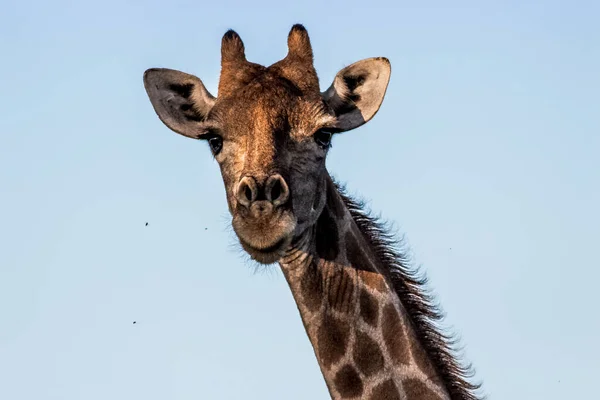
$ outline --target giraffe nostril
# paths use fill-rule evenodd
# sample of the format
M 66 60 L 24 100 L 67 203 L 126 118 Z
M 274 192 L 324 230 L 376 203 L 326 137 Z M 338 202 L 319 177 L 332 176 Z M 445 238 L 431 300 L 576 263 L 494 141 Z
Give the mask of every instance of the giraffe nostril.
M 239 183 L 235 195 L 239 204 L 249 209 L 254 204 L 261 201 L 266 201 L 277 207 L 287 203 L 289 196 L 289 189 L 284 179 L 278 174 L 270 176 L 264 183 L 257 182 L 255 178 L 251 176 L 245 176 Z
M 279 206 L 285 204 L 289 197 L 289 189 L 285 181 L 281 175 L 277 174 L 270 176 L 267 182 L 266 193 L 267 199 L 272 202 L 275 206 Z
M 276 181 L 271 189 L 271 199 L 272 201 L 276 201 L 280 196 L 282 192 L 282 189 L 280 181 Z
M 239 183 L 235 195 L 237 200 L 241 205 L 245 207 L 249 207 L 256 199 L 257 192 L 255 180 L 251 177 L 244 177 Z

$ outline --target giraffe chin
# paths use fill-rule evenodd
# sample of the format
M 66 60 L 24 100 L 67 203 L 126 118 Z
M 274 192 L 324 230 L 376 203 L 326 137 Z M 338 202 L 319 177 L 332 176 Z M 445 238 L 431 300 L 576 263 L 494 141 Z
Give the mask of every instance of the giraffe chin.
M 284 237 L 272 245 L 265 248 L 257 248 L 250 245 L 240 238 L 239 239 L 243 248 L 250 256 L 254 260 L 262 264 L 271 264 L 276 262 L 281 259 L 292 240 L 292 236 L 290 235 Z
M 233 217 L 232 226 L 242 247 L 249 255 L 253 260 L 262 264 L 271 264 L 276 262 L 284 256 L 285 252 L 291 244 L 296 228 L 297 223 L 292 213 L 288 212 L 282 212 L 278 215 L 270 218 L 248 219 L 237 216 Z

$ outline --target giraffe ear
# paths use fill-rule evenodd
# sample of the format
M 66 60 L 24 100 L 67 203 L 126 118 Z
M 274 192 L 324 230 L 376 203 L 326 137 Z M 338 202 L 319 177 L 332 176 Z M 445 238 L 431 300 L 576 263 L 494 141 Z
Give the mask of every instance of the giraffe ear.
M 143 79 L 145 88 L 151 103 L 160 120 L 170 129 L 186 137 L 196 138 L 203 133 L 203 122 L 217 99 L 210 94 L 199 78 L 179 71 L 169 69 L 153 68 L 145 71 Z
M 323 99 L 335 112 L 337 119 L 336 128 L 340 131 L 346 131 L 354 129 L 369 121 L 378 111 L 384 99 L 391 73 L 391 66 L 388 58 L 378 57 L 361 60 L 339 71 L 330 87 L 322 95 Z

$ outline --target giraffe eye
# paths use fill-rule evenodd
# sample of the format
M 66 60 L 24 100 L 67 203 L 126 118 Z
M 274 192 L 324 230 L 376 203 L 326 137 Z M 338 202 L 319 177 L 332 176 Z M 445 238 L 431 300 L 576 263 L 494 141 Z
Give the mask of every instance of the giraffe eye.
M 318 130 L 313 136 L 316 143 L 321 147 L 325 149 L 329 148 L 331 145 L 332 132 L 325 130 Z
M 223 143 L 223 140 L 221 136 L 214 134 L 213 134 L 206 138 L 208 142 L 210 147 L 213 154 L 216 155 L 221 151 Z

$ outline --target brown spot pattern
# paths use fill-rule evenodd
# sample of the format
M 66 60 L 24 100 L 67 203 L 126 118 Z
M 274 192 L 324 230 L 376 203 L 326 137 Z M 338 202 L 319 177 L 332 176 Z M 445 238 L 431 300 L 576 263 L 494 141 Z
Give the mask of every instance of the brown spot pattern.
M 425 351 L 421 344 L 416 339 L 412 341 L 411 348 L 413 358 L 419 369 L 429 378 L 435 383 L 439 385 L 441 381 L 428 355 Z
M 401 400 L 400 395 L 396 386 L 392 380 L 389 379 L 375 387 L 370 397 L 370 400 Z
M 346 398 L 350 398 L 360 396 L 363 391 L 363 384 L 358 373 L 355 368 L 350 365 L 344 365 L 337 373 L 334 379 L 334 384 L 336 388 L 342 397 Z
M 370 376 L 384 368 L 384 358 L 378 344 L 367 334 L 357 330 L 356 337 L 356 341 L 354 347 L 353 358 L 359 371 L 361 372 L 366 376 Z
M 362 252 L 364 251 L 361 247 L 351 231 L 348 231 L 345 236 L 346 248 L 346 254 L 348 261 L 357 272 L 361 279 L 367 287 L 382 293 L 389 291 L 384 276 L 375 270 L 375 268 L 367 256 Z
M 321 307 L 323 296 L 323 277 L 319 266 L 313 262 L 306 270 L 301 278 L 300 287 L 304 304 L 312 313 Z
M 395 362 L 401 364 L 410 364 L 410 350 L 405 331 L 399 314 L 393 304 L 389 303 L 384 308 L 382 314 L 382 331 L 383 337 L 390 355 Z
M 321 325 L 318 330 L 317 335 L 318 351 L 318 355 L 322 365 L 326 368 L 328 368 L 333 364 L 341 359 L 345 353 L 349 335 L 349 327 L 347 323 L 339 320 L 332 316 L 327 315 L 323 320 Z
M 359 276 L 365 285 L 366 286 L 378 292 L 383 293 L 388 291 L 388 289 L 384 276 L 376 272 L 364 271 L 358 271 Z
M 361 290 L 359 299 L 360 313 L 363 320 L 368 324 L 374 327 L 377 326 L 379 314 L 379 311 L 377 302 L 373 296 L 365 290 Z
M 355 294 L 356 290 L 355 283 L 352 279 L 349 273 L 342 268 L 335 267 L 334 271 L 330 277 L 328 282 L 327 295 L 328 303 L 334 310 L 345 313 L 349 313 L 354 310 L 355 300 Z
M 441 400 L 439 396 L 425 385 L 425 383 L 415 379 L 406 379 L 402 384 L 407 399 L 432 400 Z

